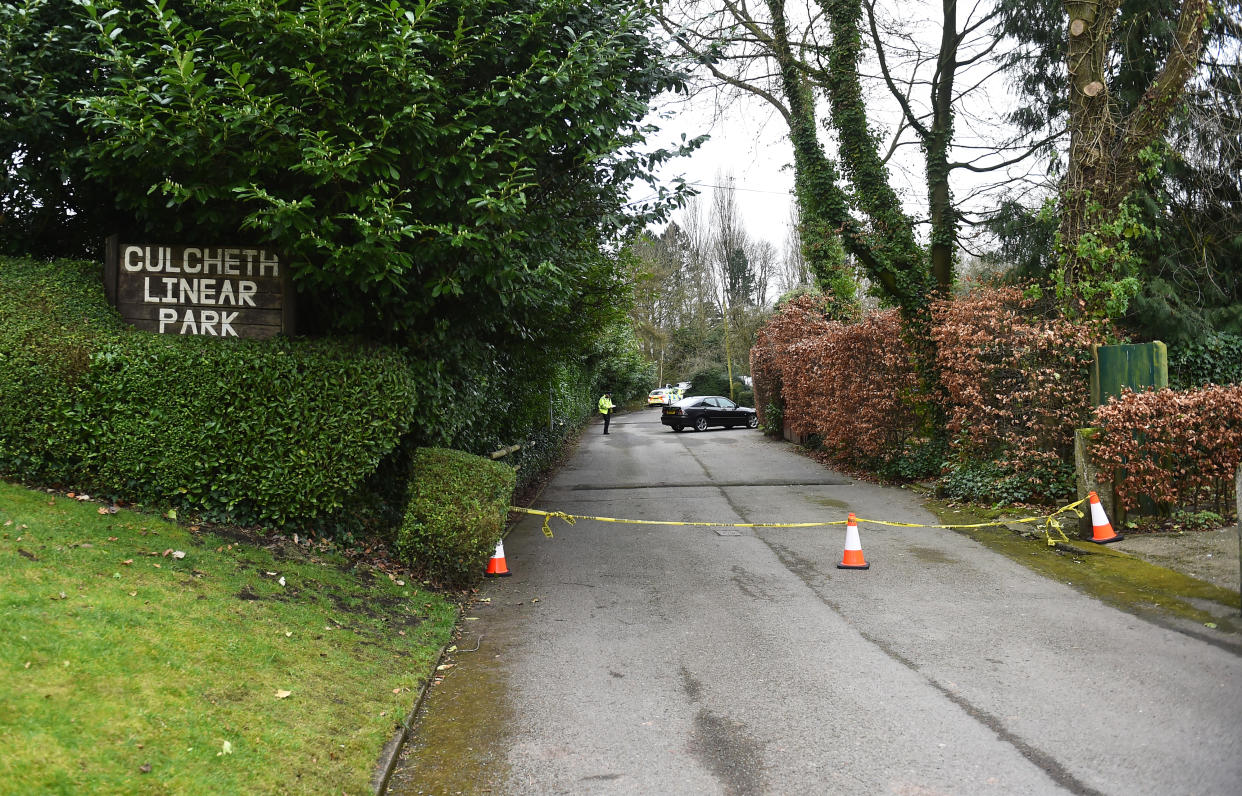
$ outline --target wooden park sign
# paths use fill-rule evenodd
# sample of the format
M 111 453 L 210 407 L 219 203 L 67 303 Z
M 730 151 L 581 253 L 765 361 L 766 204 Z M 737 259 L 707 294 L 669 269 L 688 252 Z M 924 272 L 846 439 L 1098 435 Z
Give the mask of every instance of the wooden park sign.
M 286 264 L 274 250 L 253 246 L 163 245 L 144 243 L 123 243 L 114 235 L 108 241 L 105 263 L 105 292 L 124 320 L 135 328 L 165 334 L 185 334 L 262 339 L 293 332 L 294 318 L 292 297 Z

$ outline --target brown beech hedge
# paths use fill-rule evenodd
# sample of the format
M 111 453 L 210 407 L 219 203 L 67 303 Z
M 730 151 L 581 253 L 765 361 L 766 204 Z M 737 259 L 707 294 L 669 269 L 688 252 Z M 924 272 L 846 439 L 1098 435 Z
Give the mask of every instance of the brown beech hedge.
M 1118 499 L 1128 509 L 1136 507 L 1139 496 L 1148 496 L 1164 505 L 1185 507 L 1210 505 L 1227 514 L 1237 469 L 1242 461 L 1242 386 L 1212 387 L 1192 390 L 1164 390 L 1138 393 L 1127 391 L 1096 411 L 1101 430 L 1091 449 L 1103 476 L 1113 476 Z

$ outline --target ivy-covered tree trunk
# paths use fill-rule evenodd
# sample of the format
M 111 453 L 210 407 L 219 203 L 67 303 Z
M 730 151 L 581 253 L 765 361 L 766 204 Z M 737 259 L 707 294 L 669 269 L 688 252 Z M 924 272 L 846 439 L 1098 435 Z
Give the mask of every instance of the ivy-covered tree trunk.
M 935 344 L 930 333 L 930 301 L 936 288 L 925 252 L 915 238 L 913 221 L 905 214 L 879 151 L 879 144 L 871 129 L 858 71 L 861 54 L 861 0 L 817 0 L 829 20 L 832 42 L 827 71 L 815 74 L 827 94 L 831 111 L 831 122 L 838 135 L 842 165 L 854 189 L 853 202 L 870 220 L 869 235 L 854 231 L 843 236 L 847 248 L 858 254 L 870 277 L 881 282 L 900 310 L 904 337 L 911 350 L 921 387 L 929 395 L 938 395 L 944 390 L 938 369 Z M 943 433 L 942 400 L 926 402 L 935 415 L 928 419 L 934 433 Z M 948 200 L 947 166 L 945 162 L 942 199 Z M 948 137 L 941 139 L 943 162 L 947 161 Z M 945 277 L 951 281 L 951 251 Z M 950 206 L 941 207 L 943 214 L 952 215 Z
M 1121 116 L 1109 94 L 1107 76 L 1120 0 L 1063 0 L 1068 22 L 1069 125 L 1070 139 L 1069 162 L 1060 195 L 1060 283 L 1066 297 L 1081 303 L 1087 311 L 1115 314 L 1124 307 L 1122 283 L 1129 267 L 1126 223 L 1123 218 L 1125 200 L 1138 184 L 1149 148 L 1158 143 L 1196 65 L 1203 46 L 1203 33 L 1210 7 L 1209 0 L 1182 0 L 1170 55 L 1131 112 Z
M 820 288 L 833 297 L 838 314 L 842 317 L 854 316 L 858 308 L 855 278 L 846 265 L 839 231 L 849 219 L 847 198 L 838 185 L 839 176 L 833 162 L 827 158 L 818 140 L 813 95 L 804 75 L 800 72 L 789 42 L 783 0 L 767 0 L 772 20 L 772 51 L 780 69 L 782 85 L 788 107 L 790 132 L 794 150 L 795 170 L 795 188 L 800 214 L 800 237 L 808 267 Z
M 878 143 L 870 125 L 858 71 L 861 54 L 861 0 L 818 0 L 829 21 L 832 41 L 827 72 L 816 73 L 817 80 L 826 91 L 831 109 L 831 123 L 839 138 L 838 150 L 844 171 L 854 189 L 853 202 L 870 220 L 870 235 L 845 235 L 846 248 L 858 254 L 867 267 L 868 275 L 884 284 L 907 320 L 912 319 L 929 300 L 930 288 L 924 252 L 915 239 L 912 221 L 904 213 L 898 196 L 891 186 L 887 169 L 879 153 Z

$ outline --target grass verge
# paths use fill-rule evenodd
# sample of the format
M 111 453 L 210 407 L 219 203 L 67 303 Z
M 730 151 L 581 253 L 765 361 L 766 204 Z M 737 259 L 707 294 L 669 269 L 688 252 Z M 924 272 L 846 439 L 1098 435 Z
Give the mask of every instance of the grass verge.
M 955 529 L 965 535 L 1047 577 L 1062 581 L 1123 611 L 1157 620 L 1172 618 L 1189 622 L 1207 632 L 1237 636 L 1242 630 L 1238 617 L 1238 593 L 1151 563 L 1106 546 L 1075 540 L 1069 545 L 1049 546 L 1042 534 L 1027 536 L 1003 527 Z M 992 521 L 1004 512 L 927 498 L 924 503 L 945 524 L 969 524 Z
M 354 566 L 325 547 L 288 544 L 263 547 L 192 530 L 135 512 L 100 513 L 100 504 L 49 495 L 0 482 L 0 711 L 0 735 L 6 739 L 0 762 L 0 793 L 146 794 L 151 793 L 367 793 L 378 753 L 412 706 L 456 620 L 456 607 L 443 598 L 365 566 Z

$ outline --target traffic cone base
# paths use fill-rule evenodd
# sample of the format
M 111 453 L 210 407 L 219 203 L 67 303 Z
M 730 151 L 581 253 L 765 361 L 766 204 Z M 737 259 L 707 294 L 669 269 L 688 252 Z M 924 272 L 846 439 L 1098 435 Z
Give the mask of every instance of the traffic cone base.
M 1107 544 L 1122 540 L 1124 536 L 1114 531 L 1096 492 L 1090 491 L 1088 495 L 1092 522 L 1093 534 L 1091 541 L 1098 544 Z
M 502 541 L 498 540 L 494 554 L 489 561 L 485 574 L 488 577 L 506 577 L 512 574 L 507 567 Z
M 865 560 L 861 547 L 855 514 L 849 513 L 847 521 L 847 531 L 846 542 L 842 561 L 836 565 L 838 569 L 868 569 L 869 565 Z

